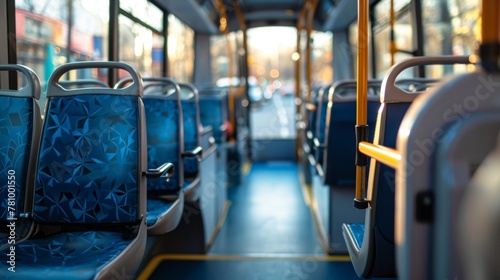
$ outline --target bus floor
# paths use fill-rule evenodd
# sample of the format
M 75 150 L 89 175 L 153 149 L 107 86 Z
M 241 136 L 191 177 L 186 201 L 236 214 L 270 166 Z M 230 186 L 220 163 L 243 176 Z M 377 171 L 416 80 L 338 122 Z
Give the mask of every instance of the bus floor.
M 293 162 L 266 162 L 253 164 L 248 174 L 244 175 L 241 185 L 230 187 L 228 191 L 228 199 L 232 202 L 225 221 L 207 255 L 164 255 L 157 259 L 156 267 L 148 277 L 142 273 L 140 279 L 198 279 L 202 280 L 253 279 L 358 279 L 347 256 L 330 256 L 324 253 L 317 237 L 311 212 L 306 203 L 299 178 L 297 164 Z

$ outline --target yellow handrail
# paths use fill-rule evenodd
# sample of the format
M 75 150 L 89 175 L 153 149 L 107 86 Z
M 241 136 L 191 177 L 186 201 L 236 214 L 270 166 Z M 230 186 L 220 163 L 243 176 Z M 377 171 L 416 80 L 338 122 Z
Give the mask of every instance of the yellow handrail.
M 359 150 L 364 154 L 386 165 L 395 169 L 397 168 L 401 160 L 401 155 L 397 150 L 390 148 L 373 144 L 368 142 L 360 142 L 359 145 Z
M 356 123 L 356 131 L 357 143 L 366 140 L 368 131 L 367 122 L 367 103 L 368 81 L 368 55 L 369 43 L 368 45 L 369 4 L 369 0 L 358 0 L 358 48 L 357 52 L 358 56 L 357 61 L 357 104 L 356 108 L 357 112 Z M 354 205 L 357 208 L 363 209 L 368 207 L 368 204 L 365 198 L 366 196 L 366 182 L 365 177 L 366 171 L 367 159 L 358 153 L 356 159 L 356 187 Z

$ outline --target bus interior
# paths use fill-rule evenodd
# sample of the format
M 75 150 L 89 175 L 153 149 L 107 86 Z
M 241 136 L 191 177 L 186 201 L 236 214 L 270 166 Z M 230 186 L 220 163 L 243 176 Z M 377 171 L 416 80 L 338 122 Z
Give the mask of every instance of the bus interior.
M 48 0 L 0 0 L 0 279 L 284 279 L 499 279 L 500 185 L 500 0 Z

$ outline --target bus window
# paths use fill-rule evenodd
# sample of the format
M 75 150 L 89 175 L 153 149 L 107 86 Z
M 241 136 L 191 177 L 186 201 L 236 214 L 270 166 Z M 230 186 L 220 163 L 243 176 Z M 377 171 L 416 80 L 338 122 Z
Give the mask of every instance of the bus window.
M 477 38 L 479 38 L 479 15 L 478 0 L 472 0 L 462 1 L 454 0 L 450 1 L 446 0 L 423 0 L 423 19 L 425 55 L 468 55 L 474 53 L 474 46 Z M 428 66 L 426 72 L 428 77 L 435 78 L 439 78 L 451 73 L 463 72 L 471 66 L 458 65 L 456 66 Z
M 228 34 L 228 36 L 224 35 L 215 35 L 211 36 L 210 43 L 211 47 L 210 51 L 211 55 L 212 75 L 212 80 L 213 84 L 220 86 L 239 86 L 239 79 L 235 78 L 240 73 L 236 73 L 237 68 L 237 58 L 235 57 L 235 53 L 237 49 L 237 35 L 233 32 Z M 232 68 L 234 72 L 229 74 L 230 62 L 231 60 L 233 64 Z M 233 74 L 232 81 L 228 81 L 228 76 Z M 228 47 L 228 43 L 229 43 L 232 53 L 230 53 Z M 229 56 L 229 55 L 233 55 L 232 61 Z
M 375 45 L 376 73 L 376 78 L 383 78 L 391 66 L 390 41 L 390 0 L 384 0 L 379 2 L 375 8 L 375 26 L 374 30 L 375 36 Z M 411 22 L 411 15 L 409 7 L 410 1 L 395 1 L 395 5 L 396 17 L 394 29 L 396 44 L 398 49 L 406 51 L 413 51 L 413 30 Z M 405 59 L 412 57 L 411 55 L 403 52 L 397 52 L 395 56 L 395 64 Z M 412 71 L 407 71 L 401 76 L 412 77 L 413 75 Z
M 313 32 L 311 36 L 312 36 L 312 74 L 312 87 L 322 86 L 331 83 L 333 80 L 333 69 L 332 65 L 333 55 L 333 41 L 331 32 Z
M 194 31 L 173 15 L 169 13 L 168 18 L 168 34 L 167 38 L 168 44 L 168 76 L 173 78 L 180 82 L 193 82 L 194 56 Z
M 37 1 L 15 0 L 16 12 L 17 62 L 33 69 L 38 75 L 44 89 L 46 82 L 56 67 L 67 62 L 98 60 L 108 60 L 106 47 L 108 39 L 109 7 L 109 1 L 95 0 L 43 0 Z M 88 69 L 87 70 L 70 73 L 72 79 L 79 78 L 95 78 L 107 83 L 107 72 Z M 44 108 L 45 98 L 43 93 L 40 99 L 41 107 Z M 72 21 L 69 23 L 69 13 L 72 9 Z
M 46 80 L 50 75 L 56 66 L 73 61 L 98 60 L 107 60 L 107 53 L 104 49 L 103 42 L 107 41 L 107 33 L 109 18 L 109 1 L 89 0 L 79 0 L 65 1 L 55 0 L 35 1 L 17 0 L 16 5 L 16 30 L 18 63 L 23 64 L 33 69 L 42 80 Z M 72 23 L 68 24 L 70 4 L 73 11 L 73 18 Z M 70 35 L 68 31 L 68 25 L 71 25 Z M 68 38 L 70 47 L 68 52 Z
M 294 70 L 295 62 L 292 58 L 297 49 L 296 44 L 297 32 L 295 28 L 291 27 L 261 27 L 248 29 L 248 56 L 249 76 L 257 81 L 263 93 L 263 97 L 260 102 L 253 104 L 250 114 L 251 122 L 251 134 L 253 140 L 263 140 L 294 139 L 296 136 L 294 114 L 295 116 L 295 74 Z
M 145 77 L 157 76 L 162 76 L 163 54 L 163 47 L 164 37 L 137 23 L 122 15 L 119 15 L 119 38 L 120 42 L 119 55 L 121 61 L 125 61 L 134 66 L 141 75 Z M 119 78 L 124 78 L 120 76 Z
M 131 14 L 134 17 L 142 21 L 153 28 L 160 31 L 163 30 L 163 12 L 157 7 L 146 0 L 119 0 L 120 8 L 124 11 Z
M 119 60 L 127 62 L 134 66 L 141 75 L 145 77 L 156 76 L 163 76 L 162 72 L 164 60 L 163 48 L 164 44 L 163 21 L 163 13 L 159 8 L 145 0 L 138 1 L 132 0 L 120 0 L 121 13 L 119 16 Z M 124 72 L 119 71 L 119 79 L 123 78 Z

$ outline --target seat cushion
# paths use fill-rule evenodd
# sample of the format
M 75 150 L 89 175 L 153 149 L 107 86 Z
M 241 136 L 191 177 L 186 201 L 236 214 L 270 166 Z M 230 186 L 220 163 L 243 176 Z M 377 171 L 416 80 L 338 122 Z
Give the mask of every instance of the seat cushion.
M 194 185 L 192 185 L 195 180 L 191 179 L 189 180 L 185 180 L 183 186 L 183 190 L 187 189 L 193 186 Z
M 356 243 L 356 245 L 358 249 L 362 247 L 364 235 L 365 228 L 365 224 L 358 223 L 355 223 L 351 224 L 345 224 L 346 229 L 347 227 L 348 233 L 348 234 L 354 238 L 352 238 Z
M 126 247 L 135 239 L 123 240 L 121 232 L 89 231 L 83 231 L 81 232 L 62 233 L 45 239 L 24 241 L 16 244 L 15 255 L 16 259 L 15 266 L 15 272 L 11 275 L 16 279 L 93 279 L 98 272 L 122 253 Z M 5 272 L 10 265 L 6 261 L 8 249 L 1 252 L 1 260 L 0 268 Z
M 147 203 L 147 226 L 149 227 L 153 225 L 157 222 L 159 216 L 160 216 L 168 211 L 174 204 L 174 202 L 172 202 L 157 198 L 158 199 L 148 198 Z

